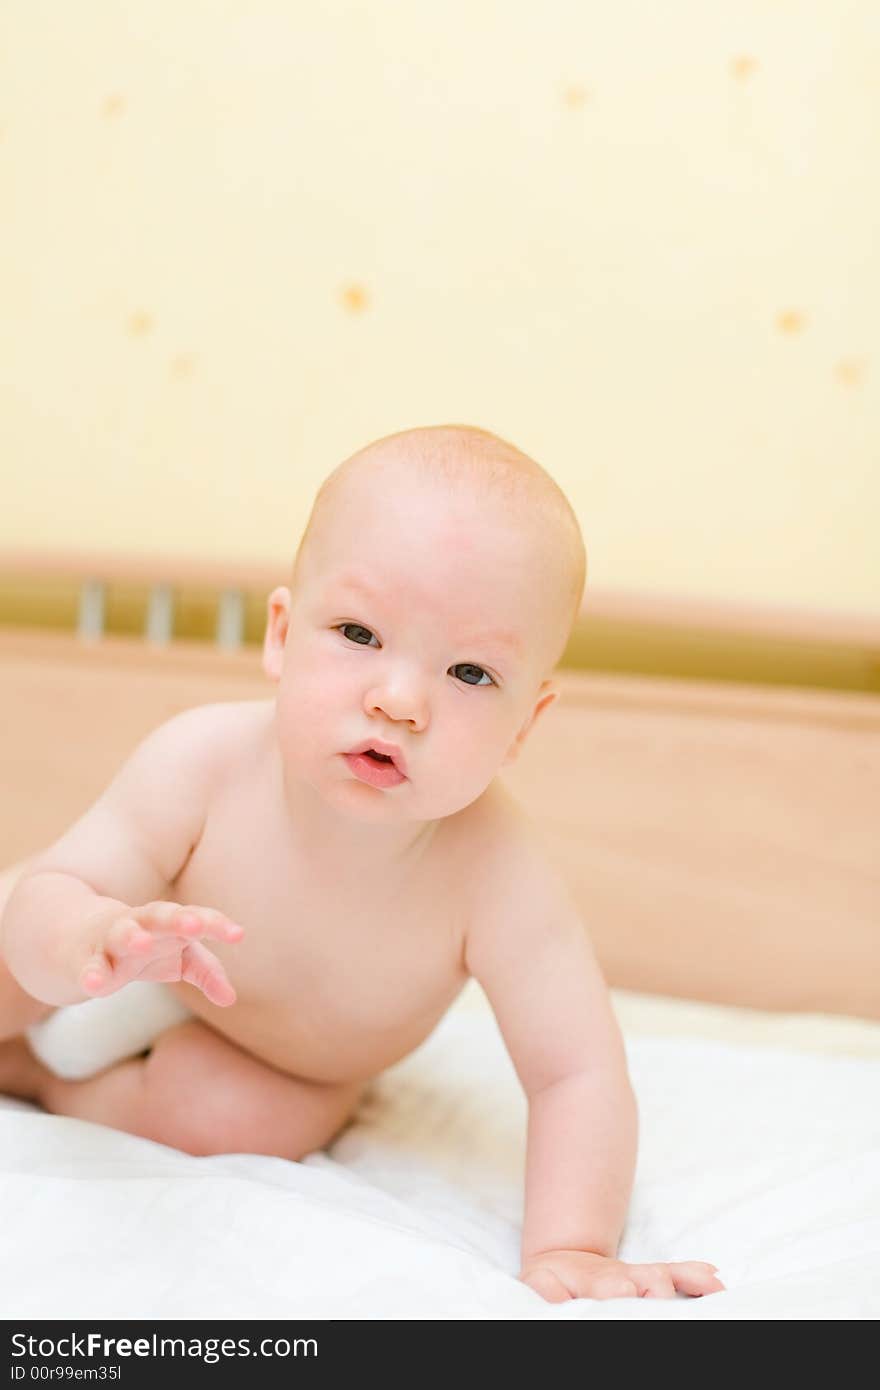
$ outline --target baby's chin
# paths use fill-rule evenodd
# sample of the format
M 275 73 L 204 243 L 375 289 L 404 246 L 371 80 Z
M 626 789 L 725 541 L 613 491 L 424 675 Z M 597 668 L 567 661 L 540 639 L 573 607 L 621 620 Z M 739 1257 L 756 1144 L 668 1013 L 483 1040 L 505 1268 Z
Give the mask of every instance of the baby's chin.
M 381 789 L 354 780 L 333 788 L 333 806 L 355 821 L 361 821 L 366 824 L 421 823 L 443 819 L 458 813 L 474 803 L 486 790 L 486 786 L 434 789 L 421 786 L 417 793 L 412 782 L 408 781 L 390 789 Z

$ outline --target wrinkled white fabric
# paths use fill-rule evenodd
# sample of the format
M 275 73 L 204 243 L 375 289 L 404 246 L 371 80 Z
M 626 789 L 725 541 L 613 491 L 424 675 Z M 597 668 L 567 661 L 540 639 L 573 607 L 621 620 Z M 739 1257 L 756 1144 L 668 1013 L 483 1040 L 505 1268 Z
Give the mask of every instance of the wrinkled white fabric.
M 26 1029 L 26 1036 L 32 1052 L 55 1074 L 65 1079 L 84 1079 L 123 1059 L 141 1053 L 166 1029 L 192 1015 L 162 984 L 134 983 L 109 996 L 58 1009 L 46 1019 Z
M 198 1158 L 100 1126 L 48 1115 L 16 1101 L 0 1099 L 0 1214 L 5 1256 L 0 1268 L 0 1309 L 8 1318 L 355 1318 L 874 1319 L 880 1311 L 880 1058 L 836 1056 L 699 1038 L 626 1034 L 628 1059 L 640 1109 L 640 1160 L 620 1257 L 634 1261 L 703 1259 L 718 1265 L 728 1292 L 703 1298 L 586 1300 L 550 1305 L 516 1280 L 522 1210 L 526 1105 L 491 1012 L 470 986 L 423 1047 L 378 1079 L 352 1124 L 329 1150 L 297 1163 L 250 1154 Z

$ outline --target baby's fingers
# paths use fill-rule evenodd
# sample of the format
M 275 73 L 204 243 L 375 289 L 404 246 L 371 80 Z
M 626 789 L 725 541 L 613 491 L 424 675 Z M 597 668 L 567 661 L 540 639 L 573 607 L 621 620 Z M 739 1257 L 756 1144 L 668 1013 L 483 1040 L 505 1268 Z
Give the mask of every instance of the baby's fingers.
M 153 943 L 153 938 L 150 932 L 144 929 L 133 916 L 125 916 L 113 923 L 106 936 L 104 944 L 104 950 L 110 959 L 123 957 L 131 954 L 142 955 L 149 954 Z
M 120 986 L 125 980 L 120 978 L 119 971 L 125 969 L 126 958 L 150 956 L 153 946 L 153 937 L 131 917 L 123 917 L 114 922 L 106 934 L 102 949 L 95 949 L 80 972 L 79 984 L 89 995 L 98 996 Z
M 78 981 L 79 985 L 89 996 L 98 997 L 105 993 L 113 981 L 113 966 L 104 953 L 100 951 L 94 951 L 89 957 L 79 974 Z
M 198 942 L 192 942 L 184 948 L 181 957 L 181 979 L 193 984 L 202 991 L 211 1002 L 221 1007 L 229 1006 L 236 1001 L 236 993 L 218 959 L 206 948 Z
M 183 906 L 174 902 L 156 901 L 133 910 L 131 914 L 142 927 L 159 935 L 170 935 L 195 939 L 206 937 L 219 941 L 238 942 L 244 934 L 241 926 L 215 909 L 198 906 Z
M 639 1297 L 646 1297 L 670 1298 L 675 1296 L 675 1284 L 671 1267 L 667 1265 L 659 1264 L 657 1265 L 631 1266 L 630 1271 Z
M 691 1262 L 669 1263 L 668 1268 L 677 1290 L 686 1294 L 697 1296 L 725 1290 L 725 1286 L 718 1277 L 717 1267 L 703 1262 Z

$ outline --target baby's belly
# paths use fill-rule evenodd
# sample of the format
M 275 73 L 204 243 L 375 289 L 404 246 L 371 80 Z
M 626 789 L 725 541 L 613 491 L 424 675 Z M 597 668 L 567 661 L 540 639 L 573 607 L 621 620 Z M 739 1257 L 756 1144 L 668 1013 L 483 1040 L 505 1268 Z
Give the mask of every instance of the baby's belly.
M 379 1020 L 355 1019 L 355 1009 L 316 1007 L 313 1002 L 292 995 L 281 1000 L 240 994 L 235 1004 L 224 1009 L 210 1003 L 200 991 L 183 982 L 166 986 L 188 1009 L 226 1038 L 263 1061 L 287 1073 L 318 1082 L 337 1083 L 371 1079 L 415 1049 L 428 1036 L 461 991 L 467 977 L 463 975 L 450 983 L 448 990 L 417 1010 Z

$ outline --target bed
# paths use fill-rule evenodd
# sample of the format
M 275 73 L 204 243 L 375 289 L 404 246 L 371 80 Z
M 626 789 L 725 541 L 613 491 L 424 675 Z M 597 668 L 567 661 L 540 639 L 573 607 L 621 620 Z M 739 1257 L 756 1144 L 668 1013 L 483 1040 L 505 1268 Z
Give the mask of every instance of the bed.
M 299 1163 L 242 1154 L 200 1158 L 0 1097 L 0 1211 L 7 1255 L 0 1273 L 0 1302 L 6 1318 L 735 1319 L 875 1318 L 880 1312 L 880 896 L 878 848 L 880 698 L 874 694 L 561 670 L 559 701 L 505 781 L 527 808 L 582 905 L 622 1026 L 641 1115 L 640 1161 L 620 1255 L 629 1261 L 703 1259 L 718 1265 L 727 1292 L 700 1299 L 577 1301 L 552 1306 L 517 1281 L 526 1106 L 485 998 L 472 981 L 423 1047 L 380 1077 L 337 1142 Z M 210 700 L 266 697 L 256 650 L 116 637 L 88 643 L 64 633 L 0 629 L 0 752 L 5 790 L 0 842 L 7 881 L 93 799 L 138 737 L 179 709 Z

